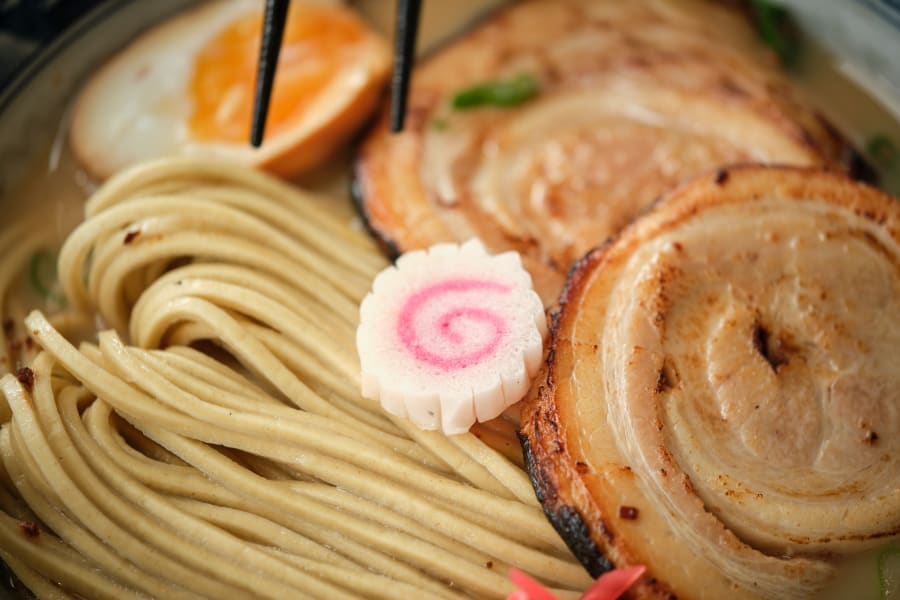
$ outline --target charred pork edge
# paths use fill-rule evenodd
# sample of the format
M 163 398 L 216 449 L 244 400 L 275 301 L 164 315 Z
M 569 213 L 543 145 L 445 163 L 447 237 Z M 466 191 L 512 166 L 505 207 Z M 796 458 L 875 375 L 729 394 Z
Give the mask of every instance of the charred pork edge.
M 361 161 L 359 150 L 352 168 L 349 186 L 352 202 L 366 229 L 373 238 L 381 250 L 391 261 L 395 261 L 403 252 L 398 243 L 389 236 L 386 232 L 379 228 L 371 217 L 366 206 L 365 180 L 365 176 L 360 171 L 364 168 Z
M 569 271 L 556 308 L 551 313 L 551 339 L 546 360 L 547 370 L 543 382 L 534 382 L 538 387 L 523 428 L 518 434 L 526 468 L 537 498 L 551 524 L 575 556 L 593 578 L 614 568 L 613 564 L 603 553 L 591 535 L 591 528 L 577 507 L 565 503 L 558 493 L 555 474 L 552 469 L 545 468 L 546 463 L 551 462 L 566 470 L 570 477 L 579 477 L 572 467 L 563 461 L 568 455 L 561 442 L 557 439 L 557 456 L 549 456 L 543 437 L 542 426 L 556 428 L 558 424 L 554 416 L 547 413 L 544 395 L 553 393 L 553 371 L 557 339 L 563 308 L 580 289 L 585 275 L 591 270 L 590 266 L 604 254 L 612 240 L 608 240 L 573 263 Z M 601 524 L 601 529 L 607 529 Z
M 575 507 L 562 503 L 550 479 L 551 475 L 541 467 L 541 461 L 532 450 L 528 436 L 520 433 L 519 438 L 523 451 L 526 467 L 537 497 L 547 518 L 571 551 L 592 577 L 596 577 L 612 569 L 613 565 L 602 553 L 593 539 L 588 525 Z M 540 438 L 539 427 L 535 421 L 534 428 L 534 435 Z

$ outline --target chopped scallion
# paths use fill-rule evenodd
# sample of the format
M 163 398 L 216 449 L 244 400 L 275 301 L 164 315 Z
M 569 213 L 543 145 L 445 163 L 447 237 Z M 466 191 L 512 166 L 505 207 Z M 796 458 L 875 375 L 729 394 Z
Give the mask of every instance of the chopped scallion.
M 56 265 L 56 257 L 51 253 L 45 250 L 38 250 L 30 259 L 29 267 L 30 281 L 33 289 L 46 301 L 50 301 L 60 304 L 64 303 L 64 298 L 58 291 L 58 281 Z
M 519 105 L 536 96 L 539 91 L 539 83 L 536 77 L 530 74 L 524 73 L 509 79 L 482 83 L 458 92 L 452 99 L 452 106 L 456 109 L 467 109 L 487 105 L 502 107 L 509 107 Z
M 776 5 L 768 0 L 751 0 L 750 4 L 754 15 L 757 28 L 761 40 L 775 52 L 785 66 L 791 67 L 795 66 L 800 53 L 800 46 L 799 31 L 793 21 L 790 14 L 784 7 Z
M 872 137 L 867 141 L 866 146 L 867 153 L 881 170 L 890 170 L 897 166 L 900 156 L 900 152 L 897 147 L 890 138 L 883 134 L 879 134 Z

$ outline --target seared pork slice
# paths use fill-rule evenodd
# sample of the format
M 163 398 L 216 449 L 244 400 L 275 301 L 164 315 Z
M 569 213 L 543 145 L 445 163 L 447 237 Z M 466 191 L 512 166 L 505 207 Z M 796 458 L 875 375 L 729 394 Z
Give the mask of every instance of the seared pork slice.
M 373 230 L 396 252 L 422 248 L 441 241 L 462 241 L 478 235 L 492 251 L 520 250 L 545 303 L 555 302 L 569 264 L 625 225 L 654 198 L 685 178 L 719 165 L 741 162 L 769 162 L 842 168 L 850 148 L 812 109 L 798 101 L 769 51 L 762 46 L 744 14 L 720 2 L 656 0 L 535 0 L 513 4 L 415 67 L 407 126 L 401 135 L 390 134 L 386 113 L 361 146 L 356 169 L 356 188 L 362 210 Z M 507 96 L 495 100 L 515 106 L 484 105 L 461 110 L 450 106 L 457 93 L 468 90 L 464 104 L 478 99 L 471 85 L 499 82 Z M 521 90 L 530 80 L 539 88 L 532 98 Z
M 696 180 L 673 192 L 608 245 L 591 252 L 574 266 L 563 293 L 547 362 L 523 408 L 521 434 L 535 488 L 547 515 L 594 576 L 612 565 L 647 564 L 649 571 L 630 597 L 695 599 L 813 598 L 834 573 L 833 560 L 885 544 L 900 537 L 900 201 L 834 173 L 789 167 L 738 167 Z

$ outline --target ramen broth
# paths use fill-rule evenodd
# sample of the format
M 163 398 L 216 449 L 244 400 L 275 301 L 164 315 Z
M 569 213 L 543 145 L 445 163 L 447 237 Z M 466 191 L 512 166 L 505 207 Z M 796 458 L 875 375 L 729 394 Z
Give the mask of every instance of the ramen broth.
M 79 167 L 67 145 L 67 119 L 65 111 L 54 119 L 59 125 L 56 131 L 35 131 L 33 135 L 46 137 L 45 152 L 28 165 L 20 182 L 11 190 L 0 190 L 0 207 L 8 222 L 28 219 L 47 234 L 49 252 L 55 253 L 67 235 L 83 217 L 84 201 L 97 186 Z M 865 149 L 867 140 L 880 135 L 900 143 L 900 117 L 868 94 L 843 73 L 828 54 L 809 40 L 804 38 L 801 59 L 790 74 L 802 92 L 816 106 L 860 149 Z M 457 0 L 453 2 L 424 2 L 419 38 L 419 55 L 424 54 L 502 2 L 498 0 Z M 295 181 L 302 187 L 322 194 L 320 201 L 353 228 L 364 227 L 349 197 L 352 148 L 346 148 L 328 165 Z M 879 598 L 877 551 L 847 559 L 834 584 L 822 598 L 827 600 L 851 597 L 862 600 Z M 6 299 L 5 306 L 14 307 L 15 316 L 34 308 L 50 311 L 59 308 L 55 300 L 41 297 L 33 288 L 27 267 Z M 355 6 L 375 28 L 391 37 L 393 15 L 388 3 L 378 0 L 361 0 Z M 894 172 L 881 172 L 881 187 L 894 194 L 900 193 L 900 165 L 895 165 Z

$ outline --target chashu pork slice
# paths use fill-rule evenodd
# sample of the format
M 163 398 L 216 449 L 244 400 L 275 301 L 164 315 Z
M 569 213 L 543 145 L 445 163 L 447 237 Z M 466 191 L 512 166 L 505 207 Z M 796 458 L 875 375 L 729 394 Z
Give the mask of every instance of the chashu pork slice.
M 766 162 L 843 168 L 851 154 L 848 146 L 811 108 L 800 101 L 781 73 L 772 54 L 762 46 L 745 14 L 717 1 L 693 0 L 529 0 L 508 6 L 415 67 L 404 133 L 390 134 L 386 113 L 362 143 L 356 167 L 356 190 L 361 209 L 372 229 L 397 252 L 479 236 L 491 251 L 518 250 L 547 305 L 556 299 L 570 263 L 629 222 L 657 196 L 685 178 L 720 165 L 743 162 Z M 452 109 L 453 95 L 478 83 L 514 80 L 519 75 L 532 76 L 540 86 L 536 96 L 518 106 Z
M 695 599 L 812 598 L 833 576 L 835 559 L 883 545 L 900 537 L 900 201 L 838 174 L 809 169 L 752 166 L 731 168 L 696 180 L 673 192 L 610 244 L 592 251 L 575 265 L 564 289 L 546 364 L 523 408 L 521 435 L 534 485 L 547 515 L 594 576 L 610 567 L 644 563 L 649 570 L 630 597 Z

